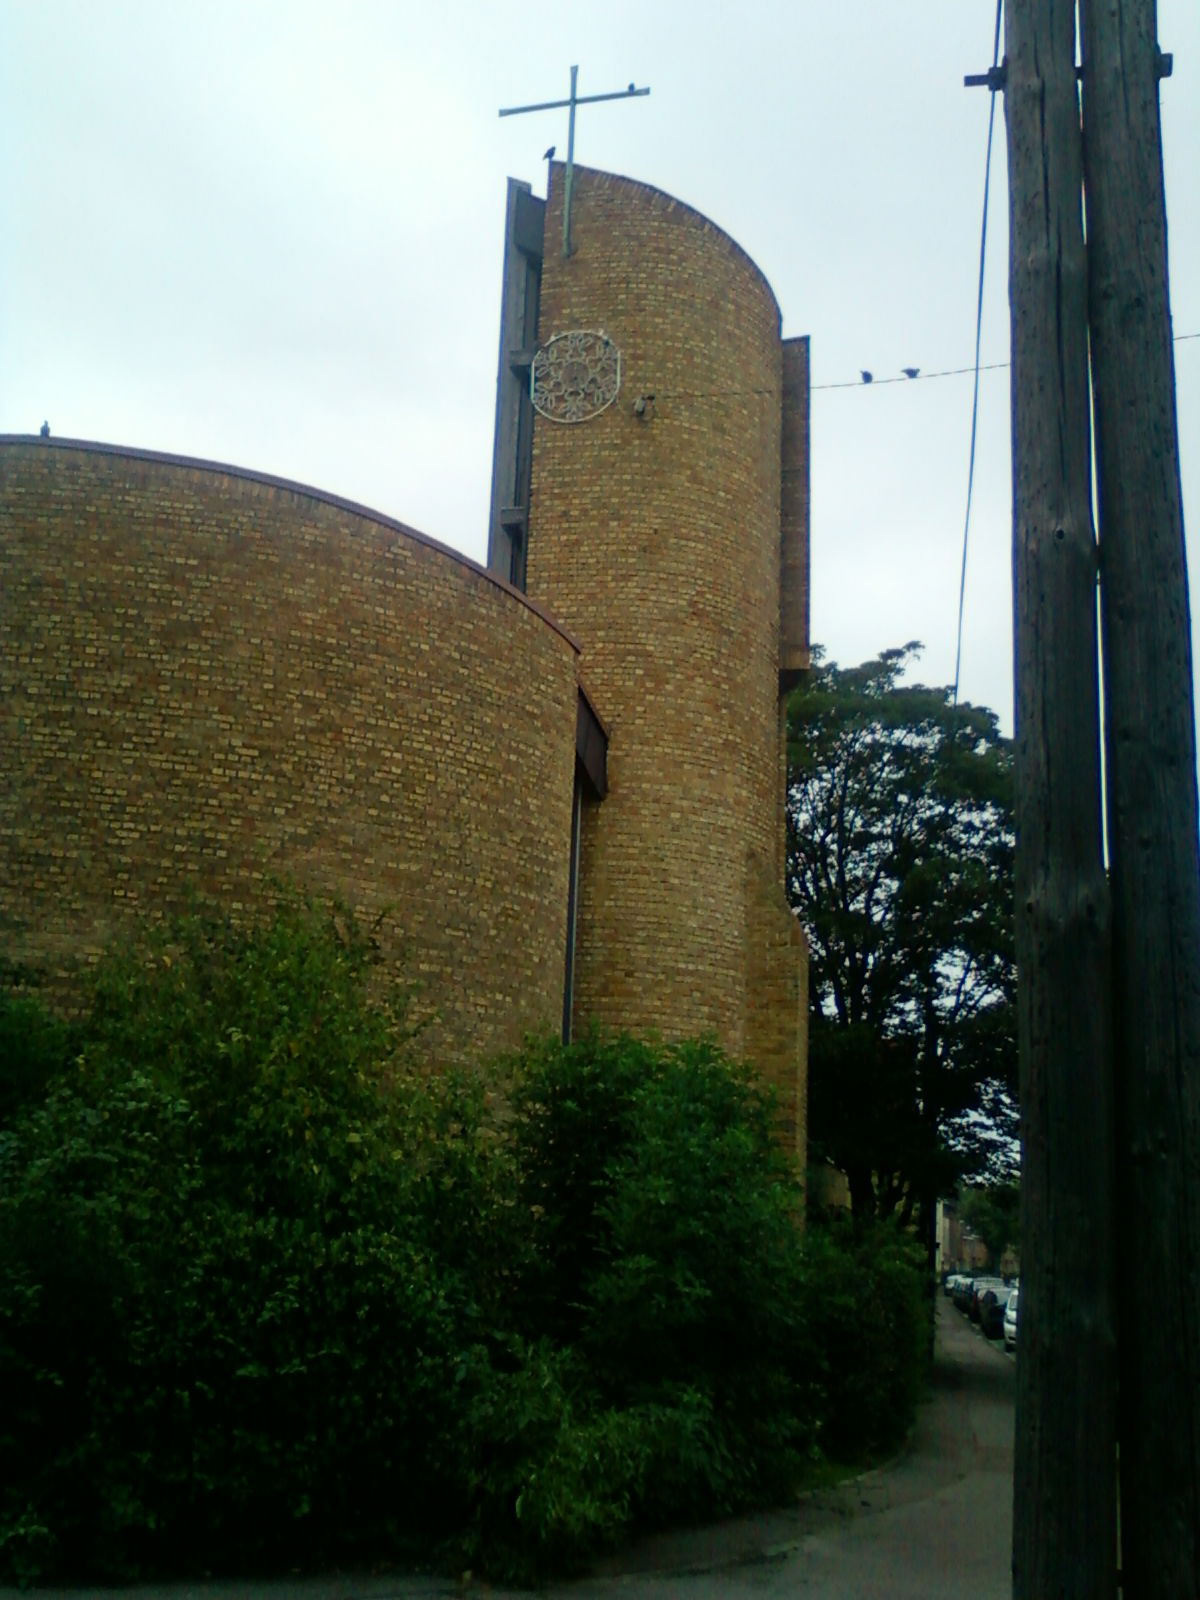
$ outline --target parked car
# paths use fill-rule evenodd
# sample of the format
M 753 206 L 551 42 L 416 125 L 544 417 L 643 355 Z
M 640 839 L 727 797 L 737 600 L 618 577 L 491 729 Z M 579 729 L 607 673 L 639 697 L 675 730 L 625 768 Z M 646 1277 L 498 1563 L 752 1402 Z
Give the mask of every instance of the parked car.
M 1017 1338 L 1019 1286 L 1013 1289 L 1005 1309 L 1003 1320 L 1003 1337 L 1005 1350 L 1015 1351 Z
M 967 1310 L 971 1321 L 978 1323 L 981 1317 L 981 1299 L 990 1290 L 1001 1291 L 1007 1288 L 1003 1279 L 995 1276 L 978 1277 L 973 1282 L 973 1286 Z
M 998 1288 L 988 1287 L 978 1299 L 980 1331 L 989 1339 L 999 1339 L 1003 1337 L 1004 1327 L 1004 1318 L 1009 1300 L 1014 1290 L 1002 1285 Z
M 952 1294 L 953 1303 L 959 1311 L 968 1312 L 974 1284 L 974 1280 L 970 1275 L 964 1274 L 958 1278 Z

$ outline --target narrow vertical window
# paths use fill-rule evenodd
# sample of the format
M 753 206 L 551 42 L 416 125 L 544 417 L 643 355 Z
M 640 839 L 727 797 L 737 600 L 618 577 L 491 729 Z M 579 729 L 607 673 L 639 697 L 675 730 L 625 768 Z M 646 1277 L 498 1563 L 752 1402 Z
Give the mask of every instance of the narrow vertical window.
M 563 998 L 562 1037 L 564 1043 L 569 1043 L 571 1038 L 578 897 L 583 781 L 582 765 L 577 759 L 575 770 L 569 862 L 566 951 Z

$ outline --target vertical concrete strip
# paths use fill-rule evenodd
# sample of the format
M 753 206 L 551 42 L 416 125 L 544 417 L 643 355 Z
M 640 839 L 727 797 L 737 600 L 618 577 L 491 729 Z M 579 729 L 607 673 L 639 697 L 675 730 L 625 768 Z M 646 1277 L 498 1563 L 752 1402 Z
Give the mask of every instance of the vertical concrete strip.
M 794 687 L 797 677 L 810 665 L 809 618 L 810 423 L 810 365 L 808 336 L 782 341 L 781 507 L 780 682 L 783 691 Z

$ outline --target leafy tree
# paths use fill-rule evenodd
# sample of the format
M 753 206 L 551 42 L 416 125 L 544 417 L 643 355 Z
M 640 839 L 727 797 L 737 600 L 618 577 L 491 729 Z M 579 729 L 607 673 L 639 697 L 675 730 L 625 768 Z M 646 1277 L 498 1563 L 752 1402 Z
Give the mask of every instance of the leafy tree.
M 0 1575 L 126 1578 L 175 1567 L 335 1561 L 347 1550 L 392 1551 L 414 1527 L 436 1530 L 461 1476 L 453 1399 L 474 1381 L 476 1335 L 494 1276 L 488 1177 L 465 1149 L 474 1115 L 468 1086 L 423 1083 L 410 1067 L 403 1003 L 369 998 L 374 956 L 368 932 L 291 899 L 263 924 L 240 931 L 209 915 L 193 917 L 102 964 L 73 1051 L 0 1135 L 0 1393 L 10 1400 L 0 1432 Z M 23 1059 L 42 1060 L 56 1031 L 31 1003 L 9 1013 Z M 462 1210 L 478 1220 L 456 1253 L 441 1249 L 442 1231 Z
M 986 1245 L 990 1264 L 995 1269 L 999 1269 L 1006 1250 L 1010 1247 L 1019 1248 L 1019 1186 L 1016 1182 L 979 1186 L 964 1186 L 959 1192 L 958 1213 L 961 1220 Z
M 431 1071 L 406 1020 L 403 987 L 388 985 L 370 931 L 284 891 L 277 906 L 246 926 L 204 909 L 110 955 L 94 974 L 84 1012 L 68 1030 L 22 990 L 0 1004 L 0 1037 L 15 1064 L 0 1130 L 0 1580 L 124 1581 L 142 1576 L 433 1558 L 521 1584 L 573 1569 L 630 1532 L 788 1500 L 824 1452 L 842 1462 L 893 1446 L 909 1424 L 923 1377 L 927 1307 L 911 1243 L 893 1226 L 803 1231 L 796 1226 L 801 1187 L 775 1137 L 776 1108 L 755 1077 L 706 1040 L 669 1044 L 593 1034 L 570 1045 L 535 1039 L 504 1069 Z
M 928 1233 L 934 1201 L 963 1172 L 1012 1167 L 1015 1046 L 1012 911 L 1012 757 L 992 711 L 954 703 L 950 689 L 900 682 L 921 647 L 912 642 L 849 670 L 822 659 L 789 701 L 788 884 L 790 900 L 809 937 L 811 955 L 810 1139 L 815 1153 L 847 1173 L 856 1215 L 895 1214 L 908 1221 L 919 1208 Z
M 43 1098 L 50 1081 L 69 1059 L 72 1043 L 71 1029 L 42 1005 L 36 990 L 28 988 L 26 973 L 7 969 L 0 963 L 0 1132 L 28 1106 Z

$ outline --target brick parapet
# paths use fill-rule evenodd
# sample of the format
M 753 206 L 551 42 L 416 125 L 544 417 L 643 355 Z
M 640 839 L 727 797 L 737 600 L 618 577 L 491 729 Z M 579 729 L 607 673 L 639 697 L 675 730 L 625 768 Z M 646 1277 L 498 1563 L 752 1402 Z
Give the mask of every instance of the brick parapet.
M 579 645 L 557 618 L 497 572 L 429 535 L 379 511 L 311 485 L 227 463 L 99 441 L 69 439 L 64 437 L 0 433 L 0 449 L 29 445 L 40 451 L 82 451 L 93 456 L 106 456 L 128 462 L 142 462 L 176 467 L 191 473 L 270 488 L 348 513 L 356 524 L 391 531 L 441 554 L 448 560 L 478 574 L 534 611 L 543 621 L 562 634 L 577 651 Z

